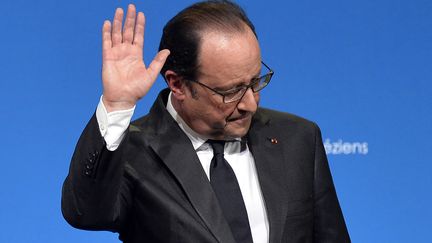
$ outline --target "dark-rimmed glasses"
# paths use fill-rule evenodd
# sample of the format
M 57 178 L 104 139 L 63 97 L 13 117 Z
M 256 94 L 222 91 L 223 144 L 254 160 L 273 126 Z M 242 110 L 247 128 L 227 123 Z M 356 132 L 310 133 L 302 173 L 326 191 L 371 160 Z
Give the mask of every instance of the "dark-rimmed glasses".
M 269 70 L 268 73 L 259 77 L 251 79 L 251 84 L 233 88 L 225 91 L 218 91 L 198 81 L 192 80 L 188 80 L 190 81 L 198 84 L 206 88 L 223 97 L 223 102 L 225 103 L 229 103 L 237 101 L 241 99 L 249 88 L 251 88 L 254 93 L 258 92 L 267 86 L 271 79 L 274 73 L 274 71 L 268 66 L 263 62 L 260 62 Z

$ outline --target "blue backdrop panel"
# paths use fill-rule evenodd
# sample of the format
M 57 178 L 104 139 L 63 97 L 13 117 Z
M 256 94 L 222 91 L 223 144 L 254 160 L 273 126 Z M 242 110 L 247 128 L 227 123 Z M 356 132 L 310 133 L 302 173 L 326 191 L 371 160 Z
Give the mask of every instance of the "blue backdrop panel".
M 371 0 L 355 1 L 329 0 L 284 1 L 280 0 L 254 1 L 237 1 L 246 9 L 256 26 L 265 62 L 275 70 L 275 75 L 270 85 L 262 93 L 262 106 L 298 114 L 316 122 L 320 125 L 339 197 L 353 242 L 427 242 L 429 238 L 431 211 L 432 163 L 430 156 L 432 128 L 432 1 Z M 103 21 L 112 17 L 115 7 L 126 7 L 129 2 L 112 0 L 38 1 L 15 0 L 2 2 L 0 50 L 0 108 L 2 133 L 0 141 L 2 170 L 0 178 L 0 203 L 1 227 L 0 242 L 93 242 L 118 242 L 117 235 L 109 232 L 93 232 L 77 230 L 69 226 L 62 217 L 60 209 L 61 186 L 68 170 L 70 158 L 79 135 L 95 109 L 101 93 L 101 47 L 100 32 Z M 144 11 L 147 17 L 145 48 L 145 59 L 148 64 L 156 52 L 162 28 L 169 18 L 193 1 L 148 0 L 135 2 L 139 11 Z M 160 78 L 145 99 L 139 103 L 135 117 L 145 114 L 159 90 L 166 86 Z

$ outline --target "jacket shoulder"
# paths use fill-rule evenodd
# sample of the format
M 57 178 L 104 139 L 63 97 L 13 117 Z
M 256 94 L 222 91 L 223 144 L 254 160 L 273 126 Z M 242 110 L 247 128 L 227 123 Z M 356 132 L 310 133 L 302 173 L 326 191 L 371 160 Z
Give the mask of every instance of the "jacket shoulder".
M 314 130 L 318 128 L 317 124 L 312 121 L 297 115 L 291 113 L 265 108 L 258 108 L 256 115 L 256 119 L 261 122 L 274 126 L 279 126 L 297 128 L 302 128 L 308 130 Z

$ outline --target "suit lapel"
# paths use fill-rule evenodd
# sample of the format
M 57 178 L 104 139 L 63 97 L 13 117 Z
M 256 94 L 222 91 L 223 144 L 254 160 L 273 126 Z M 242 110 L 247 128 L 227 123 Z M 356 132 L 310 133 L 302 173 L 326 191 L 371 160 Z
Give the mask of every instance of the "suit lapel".
M 163 102 L 164 98 L 160 95 L 157 102 L 153 107 L 150 113 L 150 120 L 155 119 L 155 122 L 150 121 L 153 127 L 150 130 L 157 131 L 150 143 L 151 146 L 171 172 L 183 189 L 190 202 L 200 217 L 213 235 L 219 242 L 228 243 L 235 243 L 228 224 L 225 219 L 216 197 L 194 149 L 189 139 L 179 127 L 178 125 L 166 110 Z
M 284 141 L 278 141 L 278 131 L 271 130 L 270 125 L 271 121 L 261 113 L 257 112 L 255 116 L 250 130 L 247 136 L 248 144 L 255 160 L 259 182 L 263 195 L 267 212 L 267 216 L 269 221 L 269 242 L 280 242 L 281 240 L 287 207 L 283 202 L 286 202 L 287 194 L 286 190 L 282 190 L 287 186 L 283 184 L 286 175 L 282 174 L 284 163 L 283 164 L 284 158 L 281 143 Z

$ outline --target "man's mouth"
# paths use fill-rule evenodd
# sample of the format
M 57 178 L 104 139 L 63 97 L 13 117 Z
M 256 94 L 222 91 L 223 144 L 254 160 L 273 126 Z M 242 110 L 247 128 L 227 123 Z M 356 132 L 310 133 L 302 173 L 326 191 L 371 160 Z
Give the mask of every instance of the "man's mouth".
M 232 118 L 227 119 L 227 122 L 232 122 L 244 120 L 248 118 L 249 118 L 250 115 L 248 114 L 244 115 L 238 117 Z

